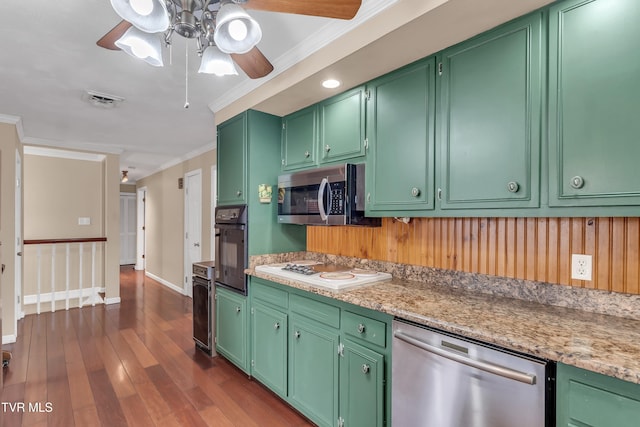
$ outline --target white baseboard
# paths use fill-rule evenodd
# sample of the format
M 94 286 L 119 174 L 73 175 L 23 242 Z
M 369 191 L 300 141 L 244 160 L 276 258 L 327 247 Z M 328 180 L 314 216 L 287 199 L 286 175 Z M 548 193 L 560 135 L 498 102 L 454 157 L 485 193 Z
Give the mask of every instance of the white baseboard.
M 90 298 L 92 301 L 99 292 L 104 292 L 104 288 L 95 287 L 97 288 L 86 288 L 82 289 L 82 293 L 77 289 L 69 291 L 69 298 L 70 300 L 82 298 Z M 37 297 L 36 293 L 31 295 L 25 295 L 23 298 L 23 305 L 28 305 L 37 304 Z M 58 291 L 54 293 L 53 298 L 56 301 L 64 301 L 67 297 L 67 291 Z M 52 295 L 50 292 L 40 294 L 40 303 L 50 303 L 52 300 Z
M 184 289 L 166 280 L 147 271 L 145 271 L 145 275 L 150 278 L 157 281 L 162 284 L 175 291 L 183 295 L 184 295 Z
M 111 298 L 105 298 L 105 304 L 107 305 L 114 304 L 118 304 L 121 302 L 121 298 L 119 297 L 113 297 Z
M 17 339 L 16 335 L 12 334 L 8 335 L 3 335 L 2 338 L 2 344 L 8 344 L 15 343 Z

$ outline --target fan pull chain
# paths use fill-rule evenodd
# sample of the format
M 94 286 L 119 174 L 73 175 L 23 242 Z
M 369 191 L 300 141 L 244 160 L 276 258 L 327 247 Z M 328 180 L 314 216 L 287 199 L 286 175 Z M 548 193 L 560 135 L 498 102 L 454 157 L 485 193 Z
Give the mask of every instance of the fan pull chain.
M 185 50 L 185 101 L 184 108 L 187 109 L 189 108 L 188 93 L 188 49 L 187 47 Z M 185 43 L 187 46 L 188 47 L 188 43 Z
M 169 52 L 169 64 L 171 67 L 172 63 L 172 49 L 173 51 L 172 46 L 172 44 L 170 43 L 168 44 Z

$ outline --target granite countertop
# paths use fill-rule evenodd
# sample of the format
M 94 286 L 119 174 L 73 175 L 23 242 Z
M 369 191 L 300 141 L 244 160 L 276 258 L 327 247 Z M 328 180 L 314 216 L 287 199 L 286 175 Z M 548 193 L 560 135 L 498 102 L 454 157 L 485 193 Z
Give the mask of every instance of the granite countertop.
M 624 380 L 640 384 L 640 320 L 545 304 L 444 285 L 431 279 L 421 280 L 409 280 L 395 276 L 393 280 L 362 286 L 358 288 L 337 292 L 274 276 L 250 268 L 246 272 L 250 275 L 385 313 L 418 323 L 525 353 L 575 366 Z

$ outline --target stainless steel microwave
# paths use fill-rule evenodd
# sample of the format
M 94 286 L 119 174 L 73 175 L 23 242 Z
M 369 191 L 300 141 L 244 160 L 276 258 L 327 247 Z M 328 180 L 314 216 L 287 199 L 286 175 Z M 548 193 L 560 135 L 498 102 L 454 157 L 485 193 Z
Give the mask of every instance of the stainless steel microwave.
M 365 216 L 365 164 L 341 164 L 280 175 L 278 179 L 278 223 L 321 225 L 356 225 L 379 226 L 381 222 L 380 218 L 370 218 Z

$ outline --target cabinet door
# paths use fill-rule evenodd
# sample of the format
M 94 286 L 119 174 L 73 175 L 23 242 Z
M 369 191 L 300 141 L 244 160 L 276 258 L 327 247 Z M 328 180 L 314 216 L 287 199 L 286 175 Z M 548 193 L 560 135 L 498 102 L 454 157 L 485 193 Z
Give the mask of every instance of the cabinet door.
M 299 317 L 291 316 L 289 355 L 289 396 L 293 405 L 315 423 L 321 426 L 334 426 L 338 416 L 337 412 L 338 404 L 338 360 L 337 351 L 339 340 L 337 332 L 329 328 L 325 328 Z
M 287 170 L 298 169 L 312 166 L 316 164 L 317 137 L 317 106 L 314 105 L 284 117 L 282 120 L 283 127 L 282 132 L 282 169 Z
M 247 373 L 247 328 L 246 297 L 232 292 L 222 288 L 216 287 L 216 350 Z
M 345 340 L 340 360 L 340 414 L 345 426 L 364 427 L 382 427 L 384 423 L 384 357 L 378 353 L 356 344 Z
M 217 160 L 218 186 L 218 205 L 246 203 L 246 172 L 247 146 L 246 123 L 246 112 L 233 118 L 218 126 Z
M 570 427 L 574 426 L 587 427 L 634 427 L 638 425 L 638 416 L 640 412 L 640 385 L 620 380 L 559 363 L 557 367 L 557 399 L 556 422 L 558 427 Z
M 252 351 L 251 369 L 252 375 L 281 396 L 286 396 L 287 392 L 287 315 L 256 302 L 254 302 L 251 311 L 251 323 Z
M 637 165 L 640 158 L 640 145 L 637 140 L 640 133 L 640 121 L 637 116 L 640 109 L 640 58 L 637 53 L 640 49 L 640 2 L 633 0 L 562 1 L 550 9 L 549 29 L 549 139 L 550 205 L 563 206 L 607 205 L 640 205 L 640 169 Z
M 441 58 L 441 112 L 438 117 L 440 133 L 439 149 L 442 168 L 440 172 L 441 204 L 442 209 L 472 208 L 539 207 L 539 192 L 542 67 L 541 13 L 536 13 L 469 41 L 444 51 Z
M 374 81 L 367 85 L 368 92 L 366 135 L 369 142 L 369 164 L 366 170 L 368 192 L 366 210 L 368 214 L 377 216 L 400 214 L 405 211 L 433 209 L 434 205 L 433 189 L 434 185 L 434 120 L 435 58 L 430 58 L 404 68 Z
M 321 162 L 323 163 L 360 157 L 365 155 L 364 141 L 365 135 L 365 92 L 363 87 L 359 87 L 324 101 L 319 106 L 320 142 Z

